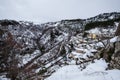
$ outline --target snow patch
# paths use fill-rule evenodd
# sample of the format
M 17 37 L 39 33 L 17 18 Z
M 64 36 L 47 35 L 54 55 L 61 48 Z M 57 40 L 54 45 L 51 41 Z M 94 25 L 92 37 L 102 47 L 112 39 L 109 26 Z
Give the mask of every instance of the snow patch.
M 93 29 L 92 29 L 88 31 L 89 33 L 96 34 L 101 34 L 100 30 L 97 28 Z
M 7 79 L 5 75 L 1 75 L 3 76 L 0 76 L 0 80 L 10 80 L 8 77 Z
M 22 60 L 23 64 L 26 64 L 27 63 L 40 53 L 40 51 L 39 50 L 35 50 L 32 54 L 27 54 L 21 58 L 24 58 L 22 59 L 23 61 Z
M 65 66 L 61 68 L 54 73 L 49 77 L 44 80 L 118 80 L 120 79 L 120 75 L 118 74 L 120 74 L 120 70 L 105 70 L 107 67 L 107 62 L 106 64 L 105 60 L 101 59 L 99 60 L 95 60 L 95 63 L 92 63 L 85 68 L 87 69 L 85 69 L 82 71 L 81 71 L 79 66 L 77 65 L 71 65 Z
M 110 42 L 114 42 L 113 43 L 117 41 L 118 37 L 117 35 L 115 38 L 114 36 L 111 40 L 110 38 Z

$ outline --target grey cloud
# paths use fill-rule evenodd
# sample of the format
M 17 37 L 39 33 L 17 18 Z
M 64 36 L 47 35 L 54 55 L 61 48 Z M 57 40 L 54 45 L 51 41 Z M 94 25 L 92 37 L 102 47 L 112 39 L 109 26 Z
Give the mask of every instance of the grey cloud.
M 86 18 L 94 16 L 101 13 L 108 12 L 116 12 L 114 11 L 120 12 L 120 4 L 119 6 L 120 0 L 0 0 L 0 19 L 10 19 L 21 20 L 25 20 L 37 22 L 41 22 L 56 21 L 63 19 L 67 19 L 82 18 Z

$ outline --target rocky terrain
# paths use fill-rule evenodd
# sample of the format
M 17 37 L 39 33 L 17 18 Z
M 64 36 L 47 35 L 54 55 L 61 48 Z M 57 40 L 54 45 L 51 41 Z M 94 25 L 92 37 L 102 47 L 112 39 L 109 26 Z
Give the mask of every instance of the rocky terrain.
M 32 22 L 19 21 L 11 20 L 0 20 L 0 79 L 5 80 L 3 79 L 12 80 L 43 80 L 49 77 L 50 76 L 60 68 L 67 65 L 76 65 L 80 66 L 80 70 L 84 70 L 86 67 L 88 65 L 95 62 L 96 58 L 98 60 L 102 58 L 103 59 L 107 62 L 108 62 L 108 67 L 105 69 L 120 69 L 120 38 L 119 33 L 120 29 L 118 25 L 120 21 L 120 13 L 116 12 L 111 12 L 113 13 L 105 13 L 97 15 L 97 16 L 86 19 L 81 19 L 65 20 L 54 22 L 50 22 L 42 24 L 35 24 Z

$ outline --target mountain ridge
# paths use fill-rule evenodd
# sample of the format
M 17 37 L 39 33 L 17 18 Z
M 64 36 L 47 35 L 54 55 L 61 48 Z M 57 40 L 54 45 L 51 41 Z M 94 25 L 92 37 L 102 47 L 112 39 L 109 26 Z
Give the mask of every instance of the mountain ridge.
M 107 39 L 109 39 L 113 38 L 118 25 L 117 25 L 120 20 L 120 13 L 116 13 L 115 12 L 111 13 L 104 13 L 94 17 L 87 19 L 83 19 L 63 20 L 55 22 L 50 22 L 42 24 L 35 24 L 32 22 L 23 21 L 7 20 L 0 20 L 0 63 L 1 63 L 0 67 L 0 71 L 2 75 L 7 75 L 5 76 L 12 79 L 10 80 L 14 80 L 18 79 L 23 80 L 27 79 L 32 80 L 40 77 L 45 78 L 49 76 L 59 68 L 66 65 L 71 64 L 76 64 L 78 65 L 83 64 L 92 60 L 96 58 L 95 53 L 98 53 L 99 49 L 97 48 L 104 48 L 104 45 L 102 45 L 98 46 L 99 42 L 105 42 L 107 45 Z M 98 31 L 99 31 L 99 34 L 94 32 Z M 88 29 L 86 29 L 86 24 Z M 82 68 L 84 69 L 84 65 Z M 93 31 L 94 33 L 92 34 Z M 81 58 L 80 56 L 81 53 Z M 38 75 L 37 77 L 35 76 Z

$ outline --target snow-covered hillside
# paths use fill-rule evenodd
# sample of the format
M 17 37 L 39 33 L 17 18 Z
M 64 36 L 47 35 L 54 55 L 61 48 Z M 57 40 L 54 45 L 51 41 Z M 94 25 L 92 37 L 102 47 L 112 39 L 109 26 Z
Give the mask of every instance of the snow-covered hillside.
M 116 75 L 115 77 L 111 76 L 111 74 L 118 74 L 120 70 L 111 70 L 113 71 L 107 70 L 108 71 L 104 70 L 109 67 L 105 61 L 108 61 L 108 64 L 111 63 L 111 56 L 114 52 L 115 54 L 120 52 L 119 51 L 117 44 L 119 36 L 115 38 L 115 32 L 117 28 L 118 24 L 120 20 L 120 13 L 116 12 L 112 12 L 114 13 L 106 13 L 98 15 L 97 16 L 86 19 L 81 19 L 65 20 L 54 22 L 50 22 L 42 24 L 35 24 L 31 22 L 18 21 L 12 20 L 0 20 L 0 74 L 0 79 L 4 80 L 2 77 L 8 78 L 12 80 L 17 80 L 15 79 L 22 80 L 43 80 L 41 79 L 52 80 L 56 79 L 60 80 L 63 79 L 76 80 L 80 78 L 80 77 L 86 80 L 89 78 L 94 79 L 101 77 L 100 79 L 105 79 L 105 80 L 109 79 L 113 80 L 116 79 L 116 80 L 120 77 Z M 106 57 L 105 53 L 109 53 L 111 52 L 111 54 Z M 58 77 L 56 77 L 61 73 L 62 78 Z M 89 72 L 89 68 L 94 69 L 94 70 Z M 119 65 L 118 67 L 114 66 L 114 68 L 119 68 Z M 93 67 L 93 66 L 98 68 L 95 69 Z M 114 46 L 111 48 L 111 45 Z M 88 76 L 89 77 L 84 77 L 84 76 Z M 95 76 L 95 78 L 93 77 L 91 76 Z M 112 50 L 112 53 L 111 51 L 108 50 Z M 113 48 L 115 46 L 117 47 Z M 113 61 L 114 63 L 114 58 Z M 112 66 L 114 65 L 109 65 Z M 63 70 L 65 71 L 60 71 Z M 88 69 L 88 74 L 87 72 Z

